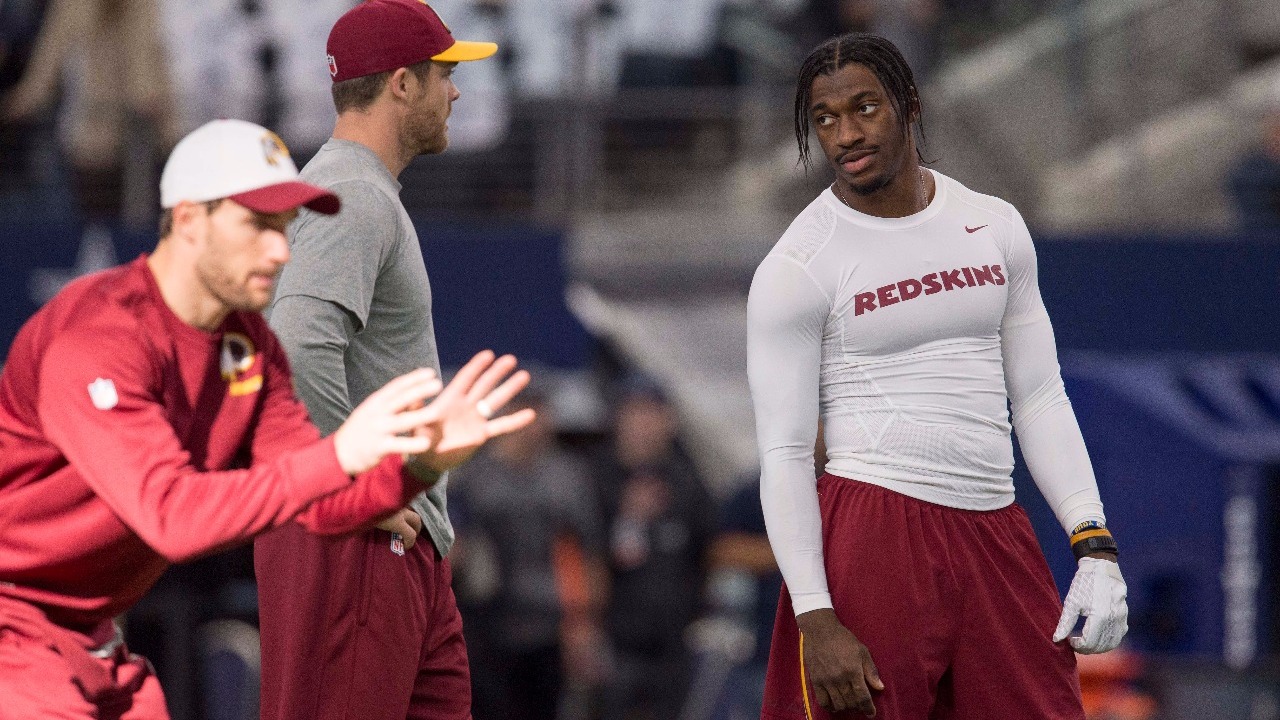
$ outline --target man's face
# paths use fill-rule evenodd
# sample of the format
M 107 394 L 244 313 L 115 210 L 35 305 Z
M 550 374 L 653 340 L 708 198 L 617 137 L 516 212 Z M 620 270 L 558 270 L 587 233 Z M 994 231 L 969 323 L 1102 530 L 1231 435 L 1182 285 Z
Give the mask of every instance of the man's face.
M 275 281 L 290 255 L 284 228 L 298 215 L 297 209 L 275 214 L 258 213 L 230 200 L 224 200 L 209 214 L 203 248 L 198 257 L 196 267 L 197 276 L 205 290 L 230 310 L 258 312 L 267 307 L 273 295 Z
M 885 89 L 873 72 L 861 63 L 850 63 L 831 73 L 817 76 L 812 83 L 809 118 L 819 142 L 839 181 L 858 195 L 869 195 L 885 187 L 909 166 L 908 162 L 914 150 Z
M 451 77 L 457 63 L 433 62 L 425 78 L 418 80 L 411 71 L 408 76 L 410 80 L 409 110 L 403 129 L 403 145 L 419 154 L 437 154 L 444 151 L 448 144 L 448 132 L 447 121 L 451 111 L 452 102 L 461 96 Z
M 676 436 L 676 419 L 672 410 L 666 403 L 650 397 L 640 395 L 624 398 L 617 409 L 615 431 L 619 442 L 648 449 L 659 454 L 664 453 Z

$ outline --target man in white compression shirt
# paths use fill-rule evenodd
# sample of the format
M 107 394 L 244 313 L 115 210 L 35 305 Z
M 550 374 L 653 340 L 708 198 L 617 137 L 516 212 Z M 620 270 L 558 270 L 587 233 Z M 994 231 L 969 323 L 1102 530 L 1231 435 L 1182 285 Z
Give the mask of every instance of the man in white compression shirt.
M 1102 653 L 1117 646 L 1127 629 L 1126 591 L 1088 455 L 1061 380 L 1052 329 L 1038 290 L 1035 250 L 1022 218 L 1013 206 L 922 167 L 912 129 L 921 115 L 911 70 L 891 42 L 856 33 L 829 40 L 809 54 L 799 74 L 795 127 L 802 159 L 808 162 L 810 126 L 836 174 L 835 182 L 799 215 L 754 275 L 749 302 L 749 371 L 762 465 L 761 496 L 771 544 L 785 579 L 773 640 L 762 719 L 811 720 L 843 709 L 895 719 L 1084 718 L 1073 652 Z M 1014 502 L 1011 419 L 1033 478 L 1068 533 L 1080 566 L 1063 606 L 1025 513 Z M 825 426 L 827 473 L 815 481 L 812 455 L 820 417 Z M 1082 614 L 1087 618 L 1080 635 L 1066 640 Z

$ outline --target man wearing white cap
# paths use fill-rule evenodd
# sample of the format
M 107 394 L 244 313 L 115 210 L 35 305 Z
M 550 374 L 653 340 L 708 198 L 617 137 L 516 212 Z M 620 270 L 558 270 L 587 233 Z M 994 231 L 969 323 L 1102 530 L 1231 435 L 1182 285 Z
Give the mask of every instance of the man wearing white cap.
M 416 155 L 441 153 L 448 145 L 447 120 L 459 93 L 450 77 L 456 63 L 490 57 L 498 49 L 494 43 L 458 41 L 430 6 L 417 0 L 369 0 L 355 6 L 334 23 L 327 42 L 327 63 L 338 120 L 332 137 L 302 171 L 302 177 L 333 189 L 343 200 L 343 214 L 331 217 L 305 211 L 288 231 L 294 261 L 283 274 L 268 316 L 294 367 L 298 393 L 322 432 L 338 429 L 356 404 L 388 379 L 414 366 L 440 367 L 431 315 L 431 289 L 416 231 L 399 197 L 398 176 Z M 359 536 L 320 538 L 288 525 L 255 541 L 262 651 L 261 717 L 265 720 L 360 718 L 364 720 L 468 720 L 471 702 L 469 665 L 447 557 L 454 538 L 446 507 L 444 478 L 397 515 Z
M 300 180 L 286 148 L 275 134 L 249 123 L 224 119 L 200 127 L 176 146 L 163 171 L 161 239 L 151 255 L 75 281 L 35 314 L 14 338 L 0 382 L 0 716 L 147 720 L 168 717 L 161 691 L 146 659 L 128 653 L 113 619 L 140 599 L 170 564 L 226 548 L 291 520 L 315 533 L 358 531 L 394 511 L 443 471 L 467 459 L 486 439 L 527 425 L 533 413 L 489 421 L 477 408 L 498 408 L 528 382 L 512 358 L 480 354 L 443 390 L 434 370 L 418 369 L 397 378 L 370 396 L 333 435 L 322 440 L 293 393 L 285 354 L 260 314 L 290 253 L 282 230 L 301 205 L 326 214 L 338 211 L 338 197 Z

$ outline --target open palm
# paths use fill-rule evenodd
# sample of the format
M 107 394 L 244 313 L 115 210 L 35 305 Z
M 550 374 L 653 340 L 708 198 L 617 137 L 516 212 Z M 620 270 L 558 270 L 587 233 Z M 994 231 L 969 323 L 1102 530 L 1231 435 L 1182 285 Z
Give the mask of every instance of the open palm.
M 529 384 L 530 376 L 526 370 L 514 371 L 518 362 L 514 356 L 506 355 L 495 359 L 494 353 L 487 350 L 476 355 L 461 369 L 439 395 L 426 408 L 431 418 L 415 431 L 415 435 L 426 436 L 432 440 L 432 448 L 414 457 L 416 461 L 437 472 L 442 472 L 466 462 L 488 439 L 524 428 L 537 416 L 533 409 L 524 409 L 512 414 L 495 418 L 490 417 Z

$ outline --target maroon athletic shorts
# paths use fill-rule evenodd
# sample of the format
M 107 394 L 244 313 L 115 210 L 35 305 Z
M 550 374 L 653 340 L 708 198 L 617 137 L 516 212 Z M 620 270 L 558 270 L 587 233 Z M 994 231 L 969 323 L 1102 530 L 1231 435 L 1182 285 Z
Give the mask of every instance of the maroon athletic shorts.
M 1025 512 L 1016 504 L 993 511 L 966 511 L 924 502 L 874 485 L 826 474 L 818 480 L 826 573 L 836 616 L 868 648 L 886 688 L 873 694 L 878 720 L 1029 720 L 1084 719 L 1075 656 L 1068 644 L 1051 641 L 1061 610 L 1059 595 Z M 813 720 L 833 717 L 819 706 L 801 666 L 799 633 L 786 587 L 782 588 L 767 673 L 762 720 Z M 837 717 L 857 718 L 863 715 L 847 711 Z
M 168 720 L 169 716 L 161 688 L 148 662 L 140 656 L 130 654 L 109 623 L 103 623 L 93 639 L 51 623 L 39 609 L 21 601 L 0 597 L 0 718 L 49 718 L 95 720 Z
M 471 704 L 470 675 L 460 616 L 451 587 L 451 571 L 447 559 L 441 558 L 425 532 L 407 552 L 393 542 L 391 533 L 378 529 L 340 538 L 311 535 L 292 522 L 255 539 L 255 571 L 258 580 L 262 657 L 261 720 L 469 720 Z

